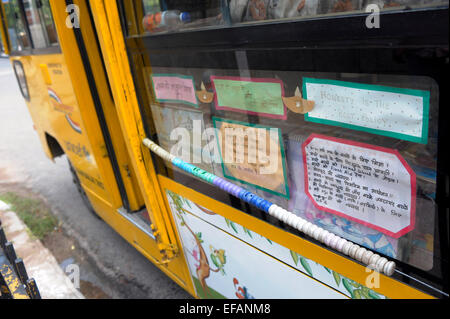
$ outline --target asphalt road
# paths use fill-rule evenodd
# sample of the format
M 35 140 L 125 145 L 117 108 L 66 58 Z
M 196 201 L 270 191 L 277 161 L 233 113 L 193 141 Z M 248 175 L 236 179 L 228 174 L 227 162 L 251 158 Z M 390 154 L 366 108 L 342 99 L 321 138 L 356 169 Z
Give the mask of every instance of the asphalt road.
M 113 298 L 189 298 L 190 296 L 129 244 L 104 222 L 94 217 L 85 207 L 73 183 L 67 162 L 66 157 L 58 158 L 55 163 L 46 158 L 37 135 L 33 128 L 33 124 L 26 105 L 21 95 L 12 69 L 8 59 L 0 58 L 0 184 L 1 188 L 16 187 L 24 188 L 43 197 L 54 213 L 63 224 L 63 228 L 75 239 L 78 245 L 88 256 L 87 261 L 80 266 L 81 276 L 92 282 Z

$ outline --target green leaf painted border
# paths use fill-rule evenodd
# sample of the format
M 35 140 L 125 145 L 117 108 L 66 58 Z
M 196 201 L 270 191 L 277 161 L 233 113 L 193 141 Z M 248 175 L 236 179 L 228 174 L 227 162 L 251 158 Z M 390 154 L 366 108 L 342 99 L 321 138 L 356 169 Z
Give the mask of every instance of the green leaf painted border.
M 330 120 L 320 119 L 311 117 L 308 113 L 305 116 L 305 120 L 311 122 L 322 124 L 335 126 L 367 132 L 373 134 L 381 135 L 426 145 L 428 142 L 430 98 L 430 92 L 421 90 L 400 88 L 369 84 L 365 84 L 350 82 L 336 80 L 320 79 L 304 77 L 303 80 L 303 95 L 305 99 L 308 99 L 306 84 L 308 83 L 332 85 L 350 88 L 393 93 L 417 96 L 423 98 L 423 110 L 422 133 L 422 137 L 417 137 L 405 134 L 371 128 Z

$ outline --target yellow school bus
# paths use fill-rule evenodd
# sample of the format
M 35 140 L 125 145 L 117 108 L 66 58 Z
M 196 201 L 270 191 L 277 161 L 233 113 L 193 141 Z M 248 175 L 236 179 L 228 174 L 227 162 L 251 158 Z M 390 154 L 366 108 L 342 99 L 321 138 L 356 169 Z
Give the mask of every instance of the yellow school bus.
M 66 154 L 77 186 L 87 206 L 168 276 L 195 298 L 331 298 L 335 299 L 448 298 L 448 156 L 444 150 L 448 131 L 445 114 L 448 101 L 448 0 L 418 1 L 308 0 L 288 1 L 241 0 L 189 1 L 165 0 L 2 0 L 0 29 L 4 50 L 8 54 L 44 150 L 50 159 Z

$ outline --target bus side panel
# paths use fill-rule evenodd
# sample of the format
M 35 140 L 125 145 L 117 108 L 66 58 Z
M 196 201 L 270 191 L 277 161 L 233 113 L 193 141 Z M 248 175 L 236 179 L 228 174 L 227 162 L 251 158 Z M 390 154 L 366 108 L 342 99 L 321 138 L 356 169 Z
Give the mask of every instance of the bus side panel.
M 181 240 L 198 298 L 257 299 L 291 298 L 300 299 L 339 299 L 364 297 L 368 299 L 385 297 L 365 287 L 273 241 L 193 202 L 174 192 L 165 190 Z
M 83 186 L 90 189 L 106 202 L 111 202 L 111 195 L 102 177 L 83 121 L 67 69 L 63 54 L 24 56 L 11 58 L 12 61 L 21 61 L 25 72 L 30 98 L 27 105 L 45 152 L 49 158 L 53 159 L 53 155 L 49 147 L 48 136 L 56 140 L 75 168 Z M 97 145 L 97 153 L 105 156 L 106 152 L 101 145 Z
M 200 298 L 307 298 L 338 298 L 371 299 L 396 298 L 432 298 L 430 296 L 366 267 L 312 243 L 214 200 L 160 175 L 159 178 L 164 192 L 166 203 L 171 213 L 172 222 L 177 229 L 179 238 L 196 292 L 196 296 Z

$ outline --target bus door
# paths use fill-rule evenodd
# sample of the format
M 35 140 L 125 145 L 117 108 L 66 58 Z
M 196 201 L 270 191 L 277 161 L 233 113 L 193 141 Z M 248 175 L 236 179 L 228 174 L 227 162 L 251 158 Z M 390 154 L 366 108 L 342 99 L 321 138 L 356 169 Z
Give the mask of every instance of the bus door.
M 10 51 L 10 58 L 19 86 L 20 92 L 25 100 L 41 143 L 46 154 L 51 159 L 66 154 L 80 176 L 83 185 L 97 193 L 99 197 L 109 200 L 110 196 L 104 186 L 105 183 L 98 173 L 97 163 L 92 159 L 94 152 L 88 140 L 71 82 L 71 78 L 66 66 L 66 62 L 62 53 L 49 1 L 23 0 L 8 0 L 2 2 L 2 26 L 5 32 L 4 46 Z M 91 177 L 89 182 L 86 176 Z
M 10 51 L 10 58 L 19 83 L 19 88 L 26 102 L 47 157 L 53 159 L 65 154 L 69 160 L 68 170 L 72 169 L 75 180 L 88 204 L 100 217 L 113 226 L 118 223 L 119 214 L 141 216 L 138 220 L 146 225 L 147 231 L 151 234 L 147 213 L 125 146 L 105 75 L 99 55 L 95 36 L 89 26 L 91 22 L 87 13 L 84 17 L 86 21 L 85 36 L 89 38 L 88 49 L 95 64 L 100 66 L 90 73 L 84 69 L 85 64 L 83 60 L 72 28 L 67 27 L 67 5 L 60 1 L 38 0 L 8 0 L 2 2 L 2 36 L 5 48 Z M 98 90 L 95 81 L 99 84 Z
M 448 98 L 444 88 L 448 80 L 448 30 L 448 0 L 410 7 L 415 1 L 383 2 L 380 29 L 370 27 L 370 16 L 364 13 L 363 1 L 347 1 L 348 7 L 335 0 L 280 3 L 263 1 L 139 1 L 123 0 L 116 3 L 93 2 L 106 6 L 110 29 L 124 36 L 111 39 L 121 70 L 125 83 L 133 82 L 131 94 L 136 93 L 136 101 L 140 116 L 133 115 L 146 134 L 141 142 L 150 150 L 140 149 L 150 177 L 156 174 L 163 201 L 186 261 L 196 296 L 207 298 L 396 298 L 448 296 L 447 216 L 445 210 L 444 174 L 440 137 L 448 135 L 441 113 Z M 417 33 L 408 32 L 406 25 L 417 23 L 417 18 L 428 25 Z M 378 284 L 371 284 L 370 265 L 375 261 Z
M 121 160 L 130 158 L 128 162 L 118 165 L 122 175 L 125 185 L 130 204 L 133 193 L 136 198 L 135 202 L 141 204 L 137 208 L 115 207 L 113 213 L 108 213 L 111 225 L 138 250 L 181 285 L 186 286 L 186 277 L 177 252 L 177 246 L 174 239 L 173 230 L 167 229 L 167 222 L 161 215 L 161 205 L 157 196 L 158 192 L 155 188 L 156 182 L 144 172 L 151 169 L 151 161 L 147 159 L 148 154 L 142 154 L 139 134 L 146 135 L 140 128 L 140 121 L 130 121 L 139 111 L 128 105 L 123 110 L 117 107 L 118 96 L 117 91 L 124 92 L 124 89 L 117 89 L 118 85 L 116 78 L 111 76 L 111 65 L 117 65 L 117 60 L 110 63 L 107 49 L 112 49 L 110 40 L 105 42 L 105 37 L 111 37 L 108 26 L 103 26 L 100 19 L 104 16 L 96 11 L 96 2 L 80 1 L 52 1 L 52 8 L 54 12 L 66 12 L 66 14 L 55 17 L 58 30 L 61 35 L 61 45 L 66 59 L 82 61 L 82 66 L 87 75 L 86 82 L 77 83 L 94 96 L 98 96 L 94 100 L 96 109 L 103 112 L 107 123 L 106 131 L 103 126 L 99 131 L 108 132 L 112 138 L 116 138 L 121 141 L 122 145 L 117 144 L 107 152 Z M 76 75 L 76 68 L 80 68 L 79 64 L 67 64 Z M 71 24 L 71 28 L 66 27 L 67 20 Z M 123 79 L 122 75 L 118 74 L 117 78 Z M 133 134 L 128 131 L 134 129 Z

